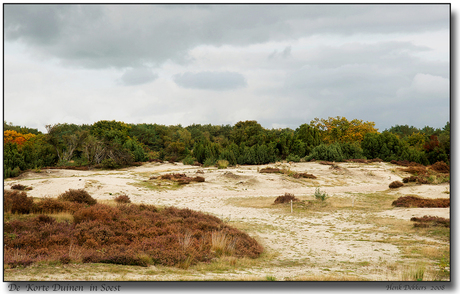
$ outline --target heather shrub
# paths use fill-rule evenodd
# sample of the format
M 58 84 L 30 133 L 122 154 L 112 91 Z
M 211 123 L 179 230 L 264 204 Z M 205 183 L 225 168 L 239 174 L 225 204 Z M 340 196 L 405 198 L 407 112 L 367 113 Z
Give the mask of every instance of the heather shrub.
M 130 196 L 124 195 L 120 195 L 116 197 L 115 196 L 114 201 L 120 204 L 124 204 L 131 203 L 131 201 L 129 197 Z
M 293 195 L 294 194 L 289 193 L 285 193 L 285 195 L 279 196 L 275 199 L 274 204 L 288 203 L 292 200 L 293 201 L 298 201 L 300 200 Z
M 263 168 L 259 170 L 259 173 L 282 173 L 282 172 L 279 168 L 265 167 L 267 168 Z
M 93 205 L 97 203 L 96 199 L 92 198 L 89 194 L 89 193 L 82 189 L 69 189 L 69 190 L 65 192 L 58 196 L 59 200 L 75 202 L 80 203 L 85 203 L 89 205 Z
M 54 213 L 66 211 L 68 210 L 68 206 L 65 202 L 50 198 L 45 198 L 41 200 L 35 203 L 34 202 L 33 211 L 35 213 Z
M 25 189 L 26 191 L 27 186 L 19 184 L 15 184 L 11 186 L 11 189 L 24 191 Z
M 4 190 L 3 205 L 5 212 L 25 214 L 29 214 L 33 208 L 33 197 L 28 197 L 26 193 L 22 191 L 20 192 L 16 190 Z
M 73 213 L 74 223 L 77 224 L 87 221 L 91 221 L 108 222 L 117 220 L 117 217 L 120 212 L 118 208 L 111 207 L 106 205 L 96 204 L 95 205 L 88 207 L 83 208 L 78 210 Z
M 257 258 L 264 250 L 255 240 L 243 232 L 228 226 L 217 217 L 188 209 L 179 209 L 171 207 L 160 210 L 151 205 L 122 205 L 115 207 L 99 204 L 87 207 L 79 203 L 71 203 L 81 205 L 74 213 L 74 223 L 58 222 L 51 217 L 43 215 L 33 218 L 9 221 L 4 224 L 4 263 L 9 266 L 28 265 L 34 262 L 46 260 L 64 263 L 75 262 L 92 262 L 144 266 L 155 264 L 185 268 L 198 262 L 208 262 L 217 256 L 229 254 L 235 257 L 244 257 Z M 218 239 L 226 244 L 222 249 L 216 249 Z
M 450 199 L 446 198 L 428 199 L 421 198 L 417 196 L 409 195 L 407 196 L 399 197 L 397 200 L 393 201 L 392 205 L 398 207 L 404 207 L 435 208 L 445 208 L 450 207 Z
M 414 224 L 414 227 L 427 227 L 431 226 L 434 227 L 438 226 L 445 227 L 450 227 L 450 219 L 434 216 L 428 216 L 426 215 L 420 218 L 414 217 L 413 217 L 409 220 L 416 222 L 416 224 Z
M 430 166 L 430 170 L 431 169 L 435 171 L 441 173 L 448 173 L 450 172 L 450 168 L 449 167 L 446 163 L 442 161 L 439 161 Z
M 403 183 L 416 182 L 418 178 L 414 176 L 409 176 L 411 177 L 407 177 L 403 178 Z
M 393 182 L 389 184 L 389 188 L 393 188 L 391 189 L 398 188 L 404 186 L 404 184 L 402 182 L 398 181 L 393 181 Z

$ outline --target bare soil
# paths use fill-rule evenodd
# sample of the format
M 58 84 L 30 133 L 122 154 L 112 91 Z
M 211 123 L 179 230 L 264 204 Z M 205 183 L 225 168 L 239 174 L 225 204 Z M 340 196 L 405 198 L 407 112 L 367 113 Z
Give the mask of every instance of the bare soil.
M 432 259 L 414 254 L 407 254 L 407 248 L 420 244 L 435 251 L 450 244 L 425 235 L 419 235 L 411 225 L 410 218 L 427 215 L 450 218 L 450 208 L 391 208 L 391 202 L 401 196 L 416 195 L 426 198 L 449 198 L 449 184 L 431 185 L 408 184 L 398 189 L 389 189 L 389 183 L 401 180 L 409 175 L 397 169 L 396 165 L 385 163 L 338 163 L 339 169 L 313 162 L 303 163 L 281 163 L 257 166 L 239 166 L 223 169 L 186 166 L 180 163 L 173 164 L 147 163 L 141 166 L 111 171 L 105 170 L 43 170 L 39 173 L 28 172 L 17 178 L 4 181 L 5 190 L 18 183 L 31 187 L 27 195 L 39 198 L 56 197 L 69 189 L 86 189 L 97 201 L 110 200 L 119 195 L 127 194 L 132 202 L 191 209 L 213 214 L 246 231 L 264 246 L 266 254 L 260 262 L 229 270 L 202 271 L 192 268 L 187 271 L 167 271 L 151 267 L 148 274 L 138 269 L 120 273 L 98 273 L 82 279 L 103 280 L 262 280 L 272 277 L 277 280 L 368 280 L 372 281 L 399 280 L 407 267 L 414 267 L 423 260 L 426 271 L 424 279 L 435 279 L 436 265 Z M 289 192 L 305 202 L 316 200 L 313 195 L 318 187 L 330 197 L 322 204 L 328 209 L 302 208 L 296 207 L 291 214 L 289 204 L 271 205 L 276 198 Z M 48 272 L 30 277 L 28 273 L 17 270 L 13 272 L 5 271 L 5 280 L 26 280 L 30 279 L 47 280 L 79 280 L 70 274 Z M 178 185 L 149 179 L 167 173 L 185 173 L 188 177 L 203 176 L 206 182 Z M 313 174 L 317 179 L 296 179 L 280 173 L 259 173 L 260 168 L 275 167 L 289 169 L 295 172 Z M 384 202 L 379 197 L 389 198 L 386 205 L 368 208 L 368 201 Z M 396 223 L 403 227 L 405 231 L 395 228 Z

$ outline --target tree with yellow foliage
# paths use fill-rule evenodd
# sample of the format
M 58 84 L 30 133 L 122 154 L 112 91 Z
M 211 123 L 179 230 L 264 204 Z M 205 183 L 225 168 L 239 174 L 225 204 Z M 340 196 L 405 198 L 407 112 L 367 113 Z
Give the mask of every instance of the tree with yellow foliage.
M 336 116 L 338 117 L 330 117 L 327 119 L 322 119 L 316 118 L 310 122 L 310 126 L 317 128 L 320 132 L 322 141 L 327 144 L 331 144 L 335 142 L 346 143 L 360 143 L 364 138 L 365 134 L 370 133 L 378 133 L 378 131 L 375 127 L 375 123 L 356 119 L 349 121 L 344 117 Z
M 24 134 L 17 132 L 13 130 L 7 130 L 5 131 L 4 132 L 4 144 L 9 143 L 14 143 L 19 145 L 23 145 L 24 143 L 25 142 L 31 138 L 37 136 L 33 134 Z

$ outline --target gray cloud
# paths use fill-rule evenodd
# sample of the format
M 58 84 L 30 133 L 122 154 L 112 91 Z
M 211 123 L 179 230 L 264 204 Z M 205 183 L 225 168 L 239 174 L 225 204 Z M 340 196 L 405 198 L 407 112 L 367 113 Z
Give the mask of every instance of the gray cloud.
M 126 71 L 125 72 L 121 77 L 120 79 L 120 83 L 124 85 L 139 85 L 143 84 L 148 83 L 158 78 L 158 75 L 152 72 L 150 69 L 146 68 L 137 68 L 133 69 L 130 69 Z
M 290 40 L 322 33 L 338 34 L 373 33 L 387 33 L 403 31 L 418 31 L 435 30 L 448 25 L 448 6 L 407 5 L 356 5 L 173 5 L 4 5 L 5 41 L 19 41 L 25 44 L 34 45 L 43 55 L 57 57 L 64 64 L 92 68 L 123 67 L 133 67 L 148 63 L 157 65 L 169 60 L 186 63 L 188 51 L 198 45 L 204 44 L 218 46 L 229 44 L 241 46 L 272 41 Z
M 197 73 L 187 72 L 180 74 L 176 74 L 173 78 L 176 84 L 184 88 L 198 89 L 211 90 L 230 90 L 245 87 L 247 84 L 245 77 L 239 73 L 226 71 L 222 72 L 213 72 L 207 71 L 205 72 L 199 72 Z

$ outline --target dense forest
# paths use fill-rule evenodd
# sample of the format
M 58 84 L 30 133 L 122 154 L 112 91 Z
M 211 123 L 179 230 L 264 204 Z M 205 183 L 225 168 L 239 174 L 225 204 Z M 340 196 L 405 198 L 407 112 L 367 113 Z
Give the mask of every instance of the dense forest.
M 289 128 L 279 129 L 265 129 L 256 121 L 241 121 L 233 125 L 205 125 L 195 124 L 185 127 L 154 124 L 129 124 L 117 121 L 99 121 L 91 125 L 59 124 L 46 126 L 47 133 L 25 127 L 15 126 L 11 123 L 4 122 L 4 178 L 14 177 L 27 170 L 39 170 L 45 167 L 74 167 L 117 168 L 150 161 L 182 162 L 189 165 L 198 164 L 211 167 L 222 161 L 229 165 L 244 164 L 264 164 L 284 160 L 297 162 L 314 160 L 341 161 L 349 159 L 373 159 L 378 158 L 384 161 L 405 160 L 426 165 L 432 164 L 438 161 L 450 162 L 450 125 L 448 121 L 442 130 L 427 126 L 421 129 L 412 126 L 398 125 L 379 133 L 374 122 L 366 122 L 356 119 L 350 121 L 343 117 L 331 117 L 327 119 L 316 118 L 308 124 L 303 124 L 294 130 Z

